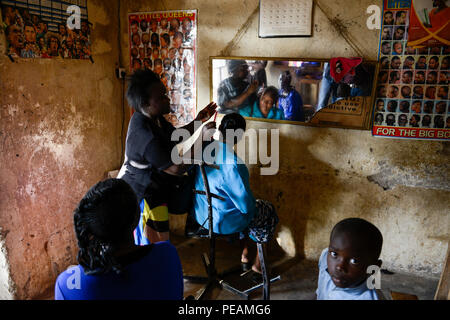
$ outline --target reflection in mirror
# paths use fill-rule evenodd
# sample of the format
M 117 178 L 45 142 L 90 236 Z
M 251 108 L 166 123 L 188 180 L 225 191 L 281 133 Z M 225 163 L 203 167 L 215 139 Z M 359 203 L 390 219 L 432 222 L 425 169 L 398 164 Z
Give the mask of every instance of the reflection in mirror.
M 361 59 L 336 58 L 329 61 L 325 60 L 291 60 L 236 58 L 213 58 L 211 59 L 212 73 L 212 99 L 217 102 L 220 108 L 219 112 L 225 114 L 237 112 L 247 117 L 300 122 L 309 122 L 318 111 L 337 101 L 350 97 L 371 95 L 374 70 L 373 64 L 364 64 Z

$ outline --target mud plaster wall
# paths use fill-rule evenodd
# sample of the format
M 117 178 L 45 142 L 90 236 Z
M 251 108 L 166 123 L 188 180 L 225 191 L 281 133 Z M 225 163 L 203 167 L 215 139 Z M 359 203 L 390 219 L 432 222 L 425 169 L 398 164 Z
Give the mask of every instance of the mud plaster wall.
M 426 276 L 436 276 L 441 272 L 449 237 L 449 144 L 441 142 L 407 141 L 372 138 L 370 131 L 313 128 L 300 126 L 271 124 L 255 121 L 248 121 L 248 128 L 280 129 L 280 170 L 276 176 L 261 176 L 257 165 L 250 168 L 252 189 L 257 197 L 272 201 L 277 206 L 280 220 L 277 236 L 278 243 L 288 254 L 317 259 L 323 248 L 327 247 L 330 232 L 335 223 L 347 217 L 361 217 L 377 224 L 384 236 L 384 246 L 382 256 L 384 266 L 392 270 L 409 272 Z M 373 4 L 382 5 L 380 0 L 351 0 L 323 0 L 316 1 L 313 16 L 313 38 L 258 39 L 258 0 L 190 1 L 153 1 L 136 0 L 123 3 L 121 21 L 127 21 L 128 12 L 186 9 L 198 9 L 198 105 L 203 106 L 210 101 L 209 56 L 230 56 L 296 57 L 329 58 L 336 56 L 362 56 L 367 59 L 377 60 L 379 30 L 368 30 L 366 9 Z M 125 23 L 120 30 L 123 44 L 128 42 L 127 28 Z M 129 56 L 126 48 L 121 54 L 128 67 Z M 174 218 L 171 222 L 173 228 L 181 227 L 181 222 Z
M 12 63 L 5 55 L 5 37 L 1 33 L 0 79 L 0 230 L 8 260 L 16 298 L 23 299 L 45 297 L 52 294 L 56 276 L 75 261 L 77 249 L 73 230 L 72 211 L 89 187 L 104 177 L 105 172 L 119 167 L 121 156 L 121 128 L 122 124 L 121 83 L 115 78 L 114 67 L 118 57 L 118 1 L 88 0 L 89 19 L 92 24 L 92 49 L 94 62 L 73 60 L 25 59 Z

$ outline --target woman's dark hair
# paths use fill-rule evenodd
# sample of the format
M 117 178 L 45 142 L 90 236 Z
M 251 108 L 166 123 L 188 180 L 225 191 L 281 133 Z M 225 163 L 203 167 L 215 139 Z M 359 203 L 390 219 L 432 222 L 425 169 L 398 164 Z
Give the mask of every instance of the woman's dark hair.
M 145 113 L 145 109 L 148 105 L 150 98 L 150 87 L 160 82 L 160 78 L 153 71 L 146 69 L 148 70 L 138 70 L 134 72 L 130 79 L 128 83 L 128 88 L 126 94 L 127 100 L 130 106 L 136 111 L 141 113 Z
M 113 254 L 118 245 L 126 243 L 132 234 L 138 223 L 139 219 L 139 208 L 136 195 L 132 189 L 124 180 L 118 179 L 107 179 L 96 184 L 85 195 L 74 212 L 74 226 L 79 248 L 77 259 L 79 263 L 84 269 L 87 275 L 103 274 L 112 270 L 118 273 L 122 271 L 122 267 L 116 260 Z
M 266 95 L 269 95 L 273 100 L 275 105 L 277 103 L 279 95 L 278 93 L 278 89 L 276 87 L 272 86 L 269 86 L 265 88 L 258 93 L 258 98 L 260 98 Z
M 221 132 L 222 137 L 226 138 L 227 134 L 227 130 L 233 130 L 235 131 L 241 129 L 245 132 L 246 128 L 246 122 L 243 116 L 238 113 L 231 113 L 224 116 L 219 127 L 219 131 Z M 238 137 L 234 136 L 234 144 L 237 143 L 237 138 Z

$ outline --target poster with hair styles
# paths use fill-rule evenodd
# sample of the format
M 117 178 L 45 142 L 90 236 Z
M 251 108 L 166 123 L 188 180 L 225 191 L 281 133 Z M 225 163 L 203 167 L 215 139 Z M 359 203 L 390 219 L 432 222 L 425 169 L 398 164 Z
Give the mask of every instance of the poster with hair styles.
M 411 46 L 410 42 L 418 31 L 412 27 L 413 19 L 411 13 L 413 1 L 397 0 L 384 0 L 383 21 L 380 38 L 380 47 L 379 56 L 380 66 L 375 101 L 372 132 L 374 136 L 410 139 L 435 140 L 450 141 L 450 104 L 449 93 L 450 71 L 450 47 L 444 44 L 428 46 Z M 429 0 L 436 7 L 443 2 Z
M 177 10 L 175 11 L 141 12 L 128 14 L 129 33 L 130 72 L 141 69 L 151 70 L 160 76 L 161 80 L 165 86 L 171 101 L 171 113 L 166 115 L 166 119 L 176 127 L 184 126 L 189 123 L 195 118 L 196 106 L 196 64 L 197 10 Z
M 90 31 L 91 25 L 88 20 L 87 5 L 87 0 L 9 0 L 0 0 L 2 19 L 0 27 L 4 30 L 7 42 L 7 50 L 6 54 L 12 58 L 52 58 L 75 59 L 92 59 L 91 54 L 91 42 Z M 79 26 L 72 29 L 68 26 L 67 22 L 72 14 L 67 12 L 67 8 L 72 5 L 77 5 L 80 9 L 81 18 Z

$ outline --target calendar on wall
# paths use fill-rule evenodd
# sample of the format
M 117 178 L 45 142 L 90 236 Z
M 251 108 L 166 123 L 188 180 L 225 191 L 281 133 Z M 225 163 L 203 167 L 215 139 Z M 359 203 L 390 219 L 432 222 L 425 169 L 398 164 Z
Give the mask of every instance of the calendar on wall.
M 259 33 L 259 37 L 263 38 L 268 37 L 289 37 L 312 36 L 312 18 L 313 0 L 279 0 L 275 1 L 271 0 L 260 0 Z

